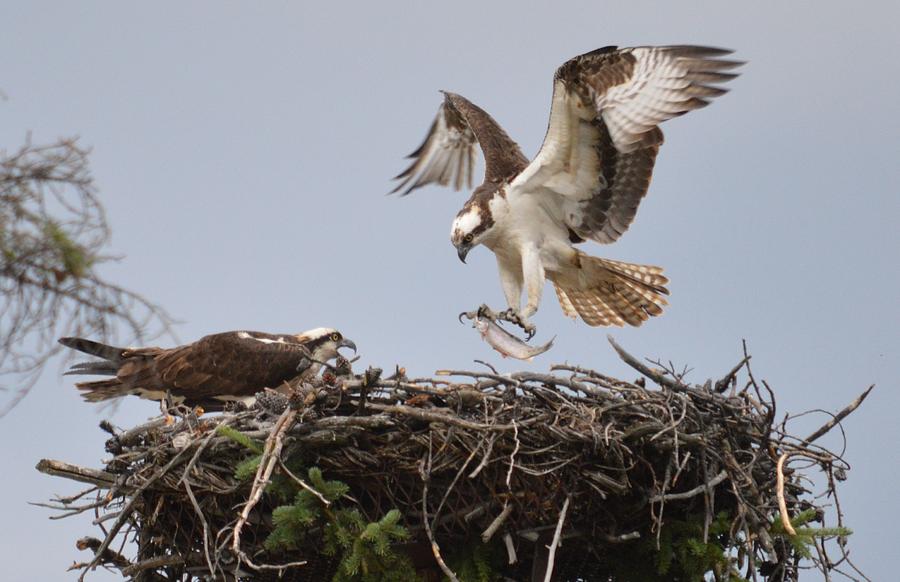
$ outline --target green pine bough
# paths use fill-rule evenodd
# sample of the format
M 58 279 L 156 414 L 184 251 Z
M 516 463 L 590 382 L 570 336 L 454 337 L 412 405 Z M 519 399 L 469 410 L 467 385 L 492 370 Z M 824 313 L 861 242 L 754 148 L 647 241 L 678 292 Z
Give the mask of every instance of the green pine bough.
M 335 480 L 326 480 L 319 468 L 313 467 L 307 471 L 309 485 L 328 501 L 328 506 L 314 493 L 304 488 L 297 492 L 292 503 L 276 507 L 272 513 L 274 528 L 264 543 L 265 548 L 271 552 L 296 550 L 317 542 L 323 554 L 338 558 L 337 571 L 333 578 L 334 582 L 361 580 L 367 582 L 416 580 L 417 576 L 408 558 L 395 550 L 392 545 L 409 539 L 409 533 L 400 523 L 402 515 L 398 510 L 392 509 L 379 520 L 369 523 L 356 508 L 340 507 L 341 500 L 350 491 L 346 484 Z
M 402 516 L 399 510 L 393 508 L 379 520 L 369 523 L 356 508 L 339 507 L 339 503 L 349 491 L 349 486 L 337 480 L 326 480 L 319 468 L 313 467 L 306 470 L 309 486 L 320 495 L 295 485 L 295 494 L 291 502 L 276 507 L 272 512 L 273 529 L 263 545 L 266 549 L 274 553 L 309 547 L 311 541 L 318 544 L 323 555 L 337 557 L 338 566 L 332 582 L 359 580 L 365 582 L 401 582 L 417 580 L 418 576 L 407 557 L 394 550 L 393 545 L 409 539 L 409 532 L 400 524 Z M 240 480 L 247 480 L 253 477 L 260 463 L 262 444 L 229 427 L 218 426 L 218 433 L 240 444 L 253 453 L 236 466 L 235 477 Z M 284 480 L 274 480 L 266 491 L 282 499 L 286 498 Z
M 819 528 L 803 527 L 817 517 L 817 509 L 811 508 L 801 512 L 789 520 L 795 531 L 795 535 L 791 535 L 785 531 L 780 513 L 775 516 L 769 532 L 775 537 L 779 537 L 787 540 L 801 557 L 808 559 L 812 557 L 811 548 L 815 548 L 816 538 L 821 540 L 834 537 L 845 537 L 852 534 L 852 530 L 845 527 L 825 527 Z

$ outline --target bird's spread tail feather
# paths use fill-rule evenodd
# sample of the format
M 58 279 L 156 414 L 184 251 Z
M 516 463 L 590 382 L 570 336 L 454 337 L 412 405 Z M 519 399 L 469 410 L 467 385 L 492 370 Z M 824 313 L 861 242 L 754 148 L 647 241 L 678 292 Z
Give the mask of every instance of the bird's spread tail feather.
M 64 375 L 106 375 L 115 376 L 123 360 L 124 349 L 81 338 L 67 337 L 57 340 L 63 345 L 70 348 L 102 359 L 100 360 L 76 363 L 67 370 Z M 108 387 L 114 385 L 118 380 L 91 382 L 79 384 L 78 387 L 83 390 L 92 390 L 96 388 L 108 391 Z M 85 393 L 84 398 L 90 401 L 97 401 L 112 398 L 121 394 L 112 394 L 105 396 L 99 394 Z
M 85 401 L 92 402 L 99 402 L 112 399 L 132 393 L 119 379 L 104 380 L 78 383 L 76 387 L 81 391 L 81 395 Z
M 627 263 L 594 257 L 578 253 L 583 274 L 581 285 L 568 285 L 564 282 L 553 281 L 563 313 L 572 318 L 580 317 L 590 326 L 626 325 L 639 326 L 650 317 L 660 315 L 667 302 L 664 295 L 669 295 L 665 285 L 668 281 L 659 267 Z
M 83 338 L 65 337 L 58 340 L 60 344 L 73 349 L 108 360 L 110 362 L 117 363 L 121 362 L 122 356 L 124 349 L 104 344 Z
M 84 362 L 73 364 L 63 375 L 116 375 L 118 370 L 118 364 L 113 363 L 105 360 L 100 361 Z

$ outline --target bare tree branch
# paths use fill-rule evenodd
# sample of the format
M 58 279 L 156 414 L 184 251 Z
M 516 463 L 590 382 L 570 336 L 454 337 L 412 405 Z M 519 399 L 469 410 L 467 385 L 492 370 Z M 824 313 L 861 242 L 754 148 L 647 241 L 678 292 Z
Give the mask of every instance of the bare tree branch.
M 110 237 L 110 229 L 89 168 L 88 151 L 78 145 L 76 139 L 62 139 L 50 145 L 35 146 L 29 141 L 12 153 L 0 152 L 0 318 L 0 391 L 8 392 L 8 402 L 0 407 L 1 418 L 24 397 L 37 380 L 48 360 L 61 350 L 55 340 L 62 335 L 92 336 L 102 341 L 112 341 L 120 334 L 130 342 L 140 342 L 170 331 L 172 319 L 162 308 L 136 293 L 108 281 L 99 274 L 98 266 L 117 259 L 106 253 Z

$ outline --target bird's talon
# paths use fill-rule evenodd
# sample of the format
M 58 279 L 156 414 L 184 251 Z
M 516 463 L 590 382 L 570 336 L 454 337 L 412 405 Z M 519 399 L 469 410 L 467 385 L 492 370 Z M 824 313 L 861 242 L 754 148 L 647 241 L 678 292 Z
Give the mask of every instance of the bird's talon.
M 489 319 L 493 320 L 497 318 L 497 314 L 486 304 L 482 304 L 478 309 L 476 313 L 477 317 L 484 319 Z
M 518 326 L 522 326 L 520 318 L 517 312 L 510 308 L 498 314 L 497 318 L 511 323 Z
M 464 323 L 462 318 L 465 317 L 470 320 L 479 319 L 486 319 L 495 320 L 500 317 L 487 306 L 489 305 L 483 304 L 476 309 L 477 310 L 466 312 L 461 312 L 458 316 L 459 323 Z

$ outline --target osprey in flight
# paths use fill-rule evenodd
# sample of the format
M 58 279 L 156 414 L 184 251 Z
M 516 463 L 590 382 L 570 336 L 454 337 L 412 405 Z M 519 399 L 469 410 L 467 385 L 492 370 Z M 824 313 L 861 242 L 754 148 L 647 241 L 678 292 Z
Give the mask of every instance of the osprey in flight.
M 169 396 L 174 402 L 216 410 L 229 401 L 253 402 L 255 394 L 266 388 L 276 388 L 298 376 L 313 377 L 325 362 L 338 356 L 339 347 L 348 347 L 356 351 L 356 345 L 332 328 L 317 328 L 297 335 L 276 334 L 248 331 L 234 331 L 208 335 L 193 343 L 169 349 L 155 347 L 137 348 L 119 348 L 80 338 L 61 338 L 59 342 L 68 347 L 103 359 L 73 365 L 66 374 L 104 375 L 115 376 L 110 379 L 78 383 L 77 387 L 86 401 L 97 402 L 128 395 L 159 401 Z
M 615 242 L 628 228 L 649 186 L 656 156 L 663 139 L 659 123 L 704 106 L 727 91 L 717 86 L 738 76 L 728 71 L 743 63 L 721 58 L 732 51 L 695 46 L 622 48 L 606 47 L 576 57 L 563 64 L 555 73 L 549 124 L 542 147 L 531 163 L 490 115 L 463 97 L 448 92 L 423 144 L 409 156 L 413 163 L 396 177 L 404 195 L 427 184 L 453 185 L 458 191 L 465 181 L 471 189 L 476 143 L 480 145 L 485 159 L 485 178 L 452 222 L 451 240 L 463 262 L 472 248 L 483 243 L 496 254 L 502 287 L 509 307 L 500 317 L 517 324 L 532 336 L 535 328 L 528 320 L 538 309 L 546 277 L 553 282 L 563 312 L 571 318 L 581 317 L 588 325 L 637 325 L 663 312 L 667 280 L 659 267 L 633 264 L 589 256 L 573 246 L 589 239 L 604 244 Z M 520 309 L 523 286 L 528 297 L 524 310 Z

